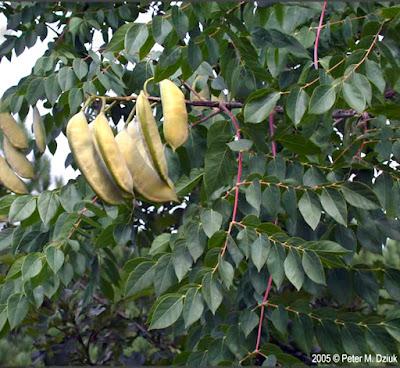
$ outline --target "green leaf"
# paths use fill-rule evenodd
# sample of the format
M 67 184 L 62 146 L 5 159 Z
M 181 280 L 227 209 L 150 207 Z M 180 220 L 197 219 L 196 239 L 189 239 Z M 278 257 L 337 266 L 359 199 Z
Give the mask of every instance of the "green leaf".
M 76 88 L 71 88 L 68 94 L 68 101 L 70 113 L 73 114 L 77 111 L 83 101 L 83 94 L 82 89 Z
M 307 109 L 309 102 L 309 97 L 303 88 L 296 88 L 291 91 L 287 100 L 286 106 L 286 110 L 285 110 L 287 114 L 296 127 L 300 123 Z
M 160 60 L 155 69 L 154 80 L 156 83 L 171 76 L 178 70 L 181 65 L 182 53 L 181 48 L 177 47 L 171 50 L 166 48 L 163 53 L 160 57 Z
M 184 277 L 189 271 L 191 268 L 193 261 L 191 256 L 189 252 L 186 247 L 182 246 L 179 246 L 174 249 L 172 260 L 173 258 L 173 264 L 176 276 L 179 282 L 181 282 Z
M 318 253 L 325 253 L 330 254 L 328 253 L 337 254 L 345 254 L 350 252 L 352 252 L 347 249 L 343 248 L 342 246 L 335 242 L 328 240 L 319 240 L 315 241 L 310 241 L 304 244 L 305 248 L 313 250 Z
M 222 224 L 223 218 L 221 214 L 216 211 L 210 209 L 208 210 L 203 210 L 200 215 L 200 219 L 202 224 L 203 229 L 206 234 L 208 238 L 211 238 L 213 234 L 219 230 Z
M 7 301 L 7 311 L 8 319 L 11 329 L 13 329 L 21 323 L 24 319 L 28 312 L 29 308 L 29 304 L 26 296 L 17 293 L 10 296 Z
M 28 218 L 32 215 L 36 208 L 36 199 L 29 195 L 23 195 L 25 196 L 20 196 L 12 203 L 10 208 L 9 217 L 12 222 L 22 221 Z
M 383 94 L 385 89 L 386 84 L 385 80 L 383 76 L 382 69 L 377 63 L 371 60 L 367 59 L 365 60 L 366 74 L 367 78 L 377 87 L 379 91 Z
M 79 80 L 81 80 L 87 75 L 88 71 L 88 66 L 86 62 L 82 59 L 74 59 L 73 64 L 73 69 L 75 73 Z
M 176 32 L 181 39 L 185 38 L 186 34 L 189 30 L 189 22 L 188 18 L 184 12 L 177 6 L 173 6 L 171 12 L 172 16 L 171 20 Z
M 47 262 L 48 264 L 54 273 L 57 273 L 63 265 L 64 263 L 64 254 L 62 250 L 55 246 L 50 246 L 46 248 L 46 253 L 45 251 Z
M 286 276 L 291 283 L 295 286 L 297 290 L 300 290 L 303 284 L 304 280 L 304 273 L 300 256 L 297 250 L 291 248 L 289 251 L 287 256 L 284 262 L 284 268 Z
M 140 49 L 146 41 L 148 37 L 148 29 L 146 24 L 140 23 L 132 23 L 125 36 L 124 45 L 126 52 L 130 55 L 135 56 L 139 55 Z
M 240 139 L 227 143 L 227 144 L 232 151 L 237 152 L 242 152 L 249 151 L 253 145 L 253 143 L 251 140 L 245 139 Z
M 55 73 L 44 79 L 44 84 L 45 94 L 48 100 L 51 104 L 54 104 L 57 100 L 61 93 L 61 89 L 59 85 L 57 76 Z
M 275 140 L 282 144 L 286 148 L 292 152 L 304 155 L 308 155 L 317 154 L 321 152 L 320 148 L 308 139 L 299 134 L 293 134 L 289 135 L 276 135 Z
M 146 261 L 137 265 L 134 270 L 130 273 L 125 282 L 124 288 L 125 296 L 128 297 L 140 292 L 152 286 L 155 271 L 154 266 L 153 268 L 154 263 L 150 261 Z
M 63 240 L 68 237 L 72 234 L 72 231 L 77 221 L 78 221 L 79 215 L 75 213 L 70 214 L 64 213 L 62 213 L 57 219 L 57 220 L 54 227 L 53 234 L 53 240 Z
M 31 253 L 26 256 L 22 265 L 21 270 L 22 276 L 24 280 L 27 280 L 34 277 L 38 275 L 42 269 L 43 266 L 42 262 L 41 253 Z
M 280 305 L 279 304 L 278 308 L 274 309 L 272 313 L 271 314 L 271 319 L 274 326 L 280 333 L 284 335 L 287 334 L 287 327 L 289 319 L 288 313 L 285 309 L 285 308 Z
M 165 252 L 168 249 L 171 236 L 172 235 L 168 233 L 164 233 L 160 235 L 156 237 L 155 237 L 151 245 L 151 247 L 149 251 L 149 255 L 154 255 Z
M 216 277 L 214 273 L 209 272 L 203 277 L 202 284 L 202 294 L 209 308 L 214 316 L 216 311 L 221 304 L 223 299 L 222 291 L 221 290 L 221 286 Z
M 359 182 L 346 182 L 340 189 L 346 201 L 350 204 L 355 207 L 360 208 L 367 210 L 371 210 L 380 208 L 380 204 L 378 199 L 374 193 L 366 184 Z
M 171 254 L 166 254 L 159 259 L 155 266 L 155 272 L 153 282 L 155 290 L 157 295 L 161 295 L 166 291 L 173 285 L 177 283 L 173 261 Z
M 204 183 L 207 194 L 210 195 L 219 188 L 224 185 L 231 185 L 233 176 L 236 171 L 236 163 L 234 158 L 232 152 L 226 144 L 231 140 L 232 134 L 231 126 L 229 122 L 221 121 L 213 124 L 210 128 L 207 135 L 207 151 L 205 157 L 205 162 Z
M 203 177 L 204 175 L 204 170 L 199 168 L 195 168 L 191 170 L 189 177 L 185 175 L 182 176 L 175 184 L 175 188 L 178 195 L 179 196 L 184 196 L 190 193 L 197 185 Z
M 160 300 L 156 304 L 153 313 L 151 317 L 151 322 L 148 330 L 157 329 L 163 329 L 168 327 L 175 323 L 178 319 L 182 313 L 183 309 L 183 296 L 178 294 L 168 294 L 159 299 Z
M 398 342 L 400 342 L 400 319 L 396 319 L 396 320 L 387 321 L 385 324 L 385 328 L 390 335 Z
M 53 191 L 45 191 L 40 194 L 38 200 L 38 210 L 40 217 L 44 224 L 48 224 L 54 217 L 57 212 L 59 205 L 59 198 L 57 194 Z
M 201 318 L 204 310 L 204 305 L 202 296 L 200 292 L 199 288 L 189 288 L 186 294 L 184 302 L 183 311 L 183 316 L 185 324 L 185 328 L 190 327 L 194 323 Z
M 259 273 L 267 260 L 271 249 L 271 245 L 269 240 L 267 236 L 260 234 L 256 240 L 251 244 L 250 249 L 250 253 L 253 264 L 255 265 Z
M 303 217 L 306 223 L 314 230 L 316 229 L 319 223 L 321 216 L 321 207 L 318 198 L 316 194 L 310 191 L 305 191 L 299 202 L 298 201 L 299 210 Z
M 366 105 L 366 101 L 365 97 L 363 93 L 354 82 L 352 79 L 347 80 L 349 81 L 344 82 L 343 87 L 343 95 L 344 99 L 349 106 L 358 112 L 363 112 L 365 109 Z
M 78 33 L 79 33 L 79 29 L 81 25 L 84 21 L 82 18 L 76 17 L 71 17 L 68 23 L 68 30 L 75 38 Z
M 250 95 L 244 107 L 244 118 L 247 123 L 260 123 L 266 120 L 269 115 L 273 110 L 275 108 L 276 104 L 280 98 L 280 92 L 271 92 L 267 89 L 263 89 L 255 92 Z
M 322 114 L 330 110 L 334 104 L 336 99 L 336 95 L 335 88 L 330 85 L 320 85 L 314 90 L 310 100 L 309 106 L 309 110 L 310 114 Z
M 113 35 L 105 50 L 107 52 L 120 52 L 124 47 L 124 43 L 126 34 L 128 30 L 132 27 L 132 23 L 126 23 L 116 30 Z
M 223 258 L 219 254 L 218 267 L 219 274 L 226 288 L 228 289 L 232 286 L 234 277 L 234 269 L 232 265 L 227 261 L 223 260 Z
M 29 104 L 34 105 L 35 105 L 37 101 L 43 97 L 45 93 L 44 86 L 44 79 L 42 78 L 36 78 L 31 81 L 28 86 L 26 93 L 26 98 Z
M 74 72 L 71 67 L 64 67 L 59 70 L 58 75 L 58 79 L 59 87 L 60 85 L 62 91 L 67 91 L 76 86 L 77 82 L 77 80 Z
M 262 198 L 261 187 L 259 180 L 252 182 L 246 189 L 245 193 L 246 197 L 246 201 L 255 209 L 257 217 L 258 216 L 259 216 Z
M 244 312 L 240 313 L 239 321 L 240 325 L 240 327 L 242 330 L 246 338 L 247 338 L 249 334 L 253 331 L 256 326 L 258 325 L 259 319 L 258 315 L 255 312 L 251 310 L 245 310 Z
M 347 207 L 343 197 L 338 190 L 330 189 L 331 188 L 326 189 L 324 188 L 320 196 L 320 200 L 323 208 L 334 220 L 343 225 L 347 227 Z
M 284 262 L 286 255 L 284 250 L 281 246 L 276 243 L 274 243 L 271 247 L 267 260 L 267 264 L 268 270 L 272 277 L 274 282 L 279 289 L 284 279 Z
M 400 271 L 395 269 L 387 269 L 386 271 L 385 269 L 384 281 L 384 285 L 390 296 L 397 301 L 400 301 Z
M 326 285 L 325 275 L 323 267 L 320 259 L 314 251 L 307 251 L 307 250 L 303 252 L 302 260 L 302 264 L 305 274 L 314 282 L 319 284 Z
M 165 39 L 169 34 L 173 28 L 168 19 L 167 19 L 163 16 L 156 16 L 152 18 L 152 34 L 154 38 L 158 44 L 162 45 Z

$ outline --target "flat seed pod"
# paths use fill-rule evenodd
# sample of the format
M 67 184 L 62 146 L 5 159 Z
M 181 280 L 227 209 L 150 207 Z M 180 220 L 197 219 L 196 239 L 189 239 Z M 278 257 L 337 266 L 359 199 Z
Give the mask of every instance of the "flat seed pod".
M 117 134 L 116 139 L 118 145 L 131 173 L 135 190 L 146 199 L 152 202 L 160 202 L 178 201 L 172 182 L 169 186 L 161 179 L 153 166 L 145 148 L 142 136 L 136 124 L 132 122 L 124 129 Z
M 123 159 L 121 152 L 115 140 L 112 130 L 104 113 L 100 113 L 93 122 L 93 131 L 101 156 L 114 180 L 119 187 L 124 191 L 131 194 L 133 190 L 133 184 L 131 175 L 126 163 Z
M 23 153 L 14 147 L 9 141 L 5 135 L 3 141 L 3 149 L 5 157 L 8 163 L 15 172 L 20 176 L 24 178 L 31 179 L 34 177 L 34 171 L 33 166 Z
M 180 89 L 175 84 L 169 80 L 164 80 L 160 82 L 160 92 L 164 118 L 163 129 L 165 139 L 174 151 L 187 141 L 189 132 L 188 129 L 188 117 L 184 95 Z
M 85 177 L 89 184 L 95 192 L 101 199 L 110 204 L 119 204 L 124 203 L 120 190 L 110 179 L 101 164 L 95 148 L 90 130 L 85 116 L 83 112 L 79 112 L 69 120 L 66 131 L 69 144 L 75 159 L 81 172 Z
M 98 159 L 100 165 L 103 171 L 107 176 L 112 183 L 117 187 L 120 192 L 122 197 L 126 199 L 132 199 L 133 197 L 132 189 L 130 193 L 126 192 L 119 187 L 116 183 L 107 167 L 106 163 L 103 159 L 101 152 L 94 134 L 94 121 L 89 124 L 89 128 L 92 135 L 92 139 Z
M 27 187 L 26 186 L 24 182 L 14 173 L 7 163 L 5 159 L 1 156 L 0 157 L 0 180 L 5 187 L 11 191 L 18 194 L 24 194 L 28 193 Z
M 169 181 L 167 164 L 164 151 L 164 147 L 162 143 L 156 122 L 149 102 L 143 91 L 141 91 L 137 99 L 136 108 L 137 115 L 143 135 L 145 143 L 150 153 L 152 161 L 157 172 L 164 181 L 168 183 Z
M 9 140 L 13 146 L 20 149 L 24 149 L 28 148 L 28 140 L 24 130 L 15 120 L 11 114 L 7 113 L 0 113 L 0 127 L 5 135 Z
M 40 153 L 44 152 L 46 148 L 46 135 L 44 126 L 43 121 L 39 113 L 38 109 L 35 106 L 33 109 L 33 132 L 35 137 L 36 145 Z

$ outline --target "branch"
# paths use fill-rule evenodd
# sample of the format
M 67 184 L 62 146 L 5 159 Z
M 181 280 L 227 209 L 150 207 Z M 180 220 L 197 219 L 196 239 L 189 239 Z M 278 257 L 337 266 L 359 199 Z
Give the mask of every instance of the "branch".
M 318 47 L 322 25 L 324 17 L 327 4 L 327 0 L 324 0 L 321 13 L 315 41 L 314 50 L 314 65 L 315 69 L 318 69 Z

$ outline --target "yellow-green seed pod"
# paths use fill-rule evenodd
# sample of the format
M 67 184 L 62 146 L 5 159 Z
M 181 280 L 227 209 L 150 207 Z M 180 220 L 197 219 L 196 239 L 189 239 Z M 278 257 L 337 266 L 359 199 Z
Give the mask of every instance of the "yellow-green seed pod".
M 132 176 L 134 188 L 138 193 L 146 199 L 152 202 L 162 203 L 163 202 L 178 201 L 172 182 L 169 185 L 162 180 L 153 166 L 144 145 L 143 139 L 136 123 L 131 122 L 126 129 L 125 128 L 116 135 L 116 140 L 127 164 Z
M 164 119 L 163 126 L 163 130 L 165 139 L 174 151 L 183 144 L 185 143 L 188 138 L 189 133 L 188 126 L 188 116 L 186 108 L 185 97 L 181 90 L 172 82 L 169 80 L 164 80 L 160 82 L 160 92 Z
M 143 91 L 141 91 L 137 99 L 136 108 L 137 117 L 139 121 L 144 140 L 150 154 L 152 161 L 157 172 L 164 181 L 168 183 L 169 179 L 168 174 L 168 169 L 163 146 L 155 119 L 149 102 Z
M 5 157 L 8 163 L 15 172 L 20 176 L 27 179 L 32 179 L 34 176 L 34 169 L 31 163 L 22 152 L 17 149 L 11 144 L 5 135 L 3 138 L 3 149 Z
M 11 114 L 7 113 L 0 113 L 0 128 L 4 134 L 9 140 L 13 146 L 20 149 L 24 149 L 28 148 L 28 140 L 24 130 L 15 120 Z
M 3 185 L 8 189 L 13 192 L 19 194 L 24 194 L 29 193 L 25 184 L 14 172 L 9 166 L 4 158 L 0 155 L 0 180 Z
M 120 189 L 111 180 L 101 164 L 100 158 L 97 153 L 93 142 L 92 135 L 85 116 L 83 112 L 79 112 L 72 117 L 68 122 L 66 131 L 69 144 L 72 152 L 80 170 L 94 191 L 101 199 L 110 204 L 119 204 L 124 203 Z
M 33 131 L 37 147 L 39 152 L 42 153 L 45 151 L 46 147 L 46 134 L 44 126 L 43 121 L 36 106 L 33 109 Z
M 117 185 L 124 191 L 132 194 L 133 188 L 132 178 L 126 163 L 123 159 L 121 152 L 117 144 L 112 130 L 104 113 L 100 113 L 93 122 L 93 131 L 96 142 L 102 158 L 104 161 L 109 171 Z

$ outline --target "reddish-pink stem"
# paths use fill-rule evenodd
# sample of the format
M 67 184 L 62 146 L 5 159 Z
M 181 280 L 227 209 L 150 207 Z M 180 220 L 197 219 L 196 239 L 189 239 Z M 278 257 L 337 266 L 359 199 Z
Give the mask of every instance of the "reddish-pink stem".
M 259 323 L 258 328 L 257 339 L 255 351 L 258 353 L 261 341 L 262 324 L 264 317 L 265 306 L 268 300 L 270 290 L 272 286 L 272 277 L 270 276 L 268 280 L 268 282 L 266 290 L 263 299 L 261 307 Z
M 318 46 L 324 18 L 326 8 L 327 4 L 327 0 L 324 0 L 320 17 L 319 24 L 317 30 L 314 48 L 314 65 L 315 69 L 318 69 Z
M 262 330 L 262 325 L 264 317 L 265 306 L 268 300 L 269 295 L 272 285 L 272 276 L 270 275 L 267 282 L 267 287 L 265 291 L 260 312 L 260 316 L 259 320 L 257 338 L 255 351 L 258 352 L 260 347 Z M 275 112 L 271 112 L 269 116 L 269 130 L 271 138 L 274 136 L 275 130 Z M 273 157 L 275 158 L 277 153 L 276 146 L 276 142 L 272 139 L 271 148 Z M 277 223 L 277 218 L 274 222 Z
M 232 217 L 232 219 L 229 225 L 227 236 L 223 247 L 221 251 L 221 256 L 225 256 L 224 255 L 226 251 L 229 239 L 229 236 L 233 226 L 232 226 L 236 221 L 237 212 L 238 208 L 239 196 L 239 185 L 241 181 L 243 164 L 242 161 L 242 152 L 238 152 L 238 165 L 236 182 L 235 189 L 235 196 Z M 236 133 L 236 138 L 239 139 L 241 138 L 240 127 L 239 123 L 234 114 L 227 108 L 222 101 L 220 104 L 220 110 L 227 114 L 232 122 L 234 126 Z
M 274 112 L 272 112 L 269 116 L 269 130 L 271 138 L 274 136 L 275 127 L 274 122 Z M 274 140 L 272 140 L 271 148 L 272 150 L 272 154 L 275 159 L 276 156 L 276 144 Z

